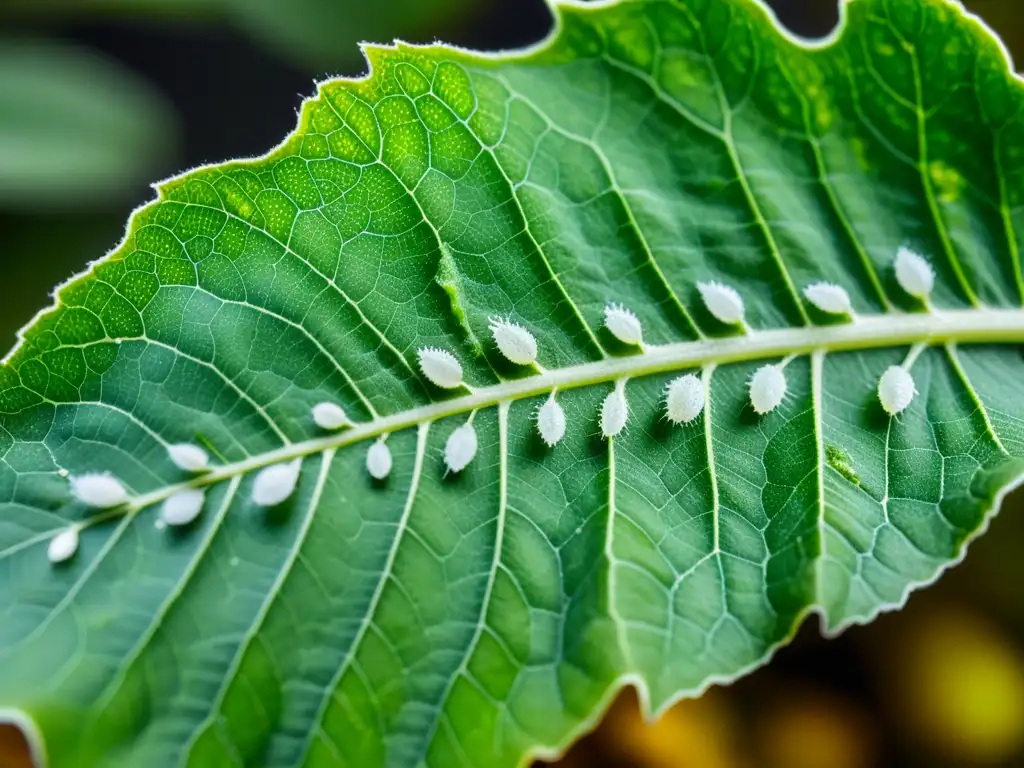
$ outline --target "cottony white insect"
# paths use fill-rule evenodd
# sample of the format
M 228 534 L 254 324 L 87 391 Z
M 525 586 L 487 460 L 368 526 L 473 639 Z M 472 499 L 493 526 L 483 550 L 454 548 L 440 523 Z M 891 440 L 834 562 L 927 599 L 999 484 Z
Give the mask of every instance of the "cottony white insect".
M 848 292 L 840 286 L 832 283 L 824 282 L 816 282 L 805 287 L 804 294 L 809 301 L 821 311 L 831 314 L 852 314 L 852 305 Z
M 617 435 L 625 426 L 628 414 L 628 407 L 624 392 L 624 382 L 619 382 L 611 392 L 606 396 L 601 409 L 601 424 L 602 434 L 607 438 Z
M 69 480 L 73 494 L 82 502 L 92 507 L 101 508 L 110 508 L 125 503 L 128 499 L 128 494 L 125 488 L 118 480 L 108 473 L 90 473 L 74 477 Z
M 182 526 L 190 523 L 197 518 L 203 507 L 205 493 L 202 489 L 186 488 L 175 492 L 164 501 L 161 510 L 160 519 L 168 525 L 173 526 Z
M 436 348 L 422 348 L 417 351 L 420 367 L 427 379 L 437 386 L 446 389 L 454 389 L 463 385 L 463 371 L 460 363 L 450 352 Z
M 79 545 L 79 534 L 77 526 L 70 526 L 59 533 L 50 541 L 47 552 L 47 555 L 50 562 L 56 564 L 67 560 L 75 554 Z
M 619 304 L 610 304 L 604 307 L 604 326 L 620 341 L 626 344 L 639 345 L 643 343 L 641 323 L 635 313 Z
M 366 458 L 366 466 L 367 470 L 372 477 L 378 480 L 383 480 L 390 474 L 393 464 L 391 452 L 386 443 L 381 440 L 377 440 L 372 444 L 368 450 Z
M 553 393 L 544 404 L 538 409 L 536 417 L 536 426 L 543 442 L 550 447 L 555 446 L 564 436 L 566 429 L 566 419 L 563 408 L 556 402 Z
M 266 467 L 259 472 L 254 481 L 252 492 L 252 500 L 256 505 L 268 507 L 275 506 L 283 502 L 294 492 L 301 468 L 301 459 L 296 458 L 292 461 L 277 464 Z
M 879 380 L 877 390 L 879 400 L 884 410 L 890 415 L 896 415 L 905 410 L 911 403 L 916 393 L 915 383 L 910 373 L 901 366 L 893 365 L 886 369 Z
M 181 469 L 187 471 L 196 472 L 208 469 L 209 458 L 206 452 L 201 448 L 192 444 L 183 443 L 167 446 L 168 454 L 173 463 Z
M 671 381 L 667 387 L 666 396 L 666 406 L 667 416 L 670 421 L 677 424 L 684 424 L 693 421 L 702 411 L 705 405 L 705 395 L 703 383 L 696 375 L 686 374 Z
M 518 324 L 498 318 L 490 318 L 490 328 L 495 342 L 503 356 L 513 363 L 520 365 L 530 365 L 536 361 L 538 349 L 535 337 L 527 330 Z
M 735 289 L 722 283 L 711 281 L 713 282 L 698 282 L 697 287 L 703 301 L 710 313 L 721 322 L 728 324 L 737 324 L 743 322 L 745 309 L 743 299 Z
M 462 471 L 474 457 L 478 448 L 478 441 L 476 433 L 471 423 L 467 422 L 454 430 L 447 439 L 444 452 L 444 458 L 448 471 L 455 473 Z
M 895 261 L 895 272 L 898 283 L 910 295 L 923 300 L 928 298 L 934 287 L 935 273 L 931 265 L 923 256 L 905 247 L 899 247 Z
M 769 364 L 763 366 L 756 371 L 749 382 L 749 391 L 751 404 L 757 414 L 762 415 L 769 413 L 781 404 L 787 390 L 787 382 L 782 368 L 778 365 Z
M 322 402 L 315 405 L 311 411 L 314 422 L 318 427 L 328 430 L 336 430 L 345 427 L 349 427 L 354 425 L 340 406 L 332 402 Z

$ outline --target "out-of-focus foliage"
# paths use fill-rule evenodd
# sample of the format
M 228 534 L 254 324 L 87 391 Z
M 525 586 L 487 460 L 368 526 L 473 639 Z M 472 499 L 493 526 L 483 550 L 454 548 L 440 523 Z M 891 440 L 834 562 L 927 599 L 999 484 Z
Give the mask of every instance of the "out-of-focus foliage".
M 159 166 L 172 145 L 174 119 L 166 103 L 133 73 L 88 50 L 52 42 L 0 40 L 0 207 L 33 210 L 52 205 L 93 207 L 104 203 L 107 196 L 140 185 Z
M 362 0 L 5 0 L 0 3 L 0 209 L 33 211 L 72 206 L 93 209 L 111 199 L 120 199 L 154 177 L 154 169 L 164 168 L 175 149 L 177 119 L 161 94 L 135 73 L 95 52 L 43 38 L 27 40 L 14 35 L 23 23 L 36 35 L 64 22 L 116 16 L 151 16 L 158 20 L 183 19 L 211 24 L 233 24 L 269 50 L 316 76 L 360 67 L 358 42 L 407 36 L 416 40 L 426 30 L 444 27 L 436 20 L 459 19 L 465 22 L 477 0 L 393 0 L 373 3 Z
M 478 0 L 388 0 L 373 2 L 363 0 L 6 0 L 8 11 L 35 17 L 91 14 L 142 13 L 166 17 L 195 18 L 213 22 L 231 22 L 251 35 L 255 40 L 300 65 L 329 69 L 349 64 L 358 57 L 356 43 L 363 41 L 381 41 L 410 36 L 416 38 L 430 25 L 437 29 L 436 20 L 458 18 L 464 22 Z
M 240 27 L 268 46 L 303 64 L 331 68 L 355 55 L 354 43 L 364 41 L 383 41 L 421 33 L 425 26 L 433 20 L 468 12 L 475 0 L 392 0 L 386 3 L 369 0 L 221 0 L 228 12 Z

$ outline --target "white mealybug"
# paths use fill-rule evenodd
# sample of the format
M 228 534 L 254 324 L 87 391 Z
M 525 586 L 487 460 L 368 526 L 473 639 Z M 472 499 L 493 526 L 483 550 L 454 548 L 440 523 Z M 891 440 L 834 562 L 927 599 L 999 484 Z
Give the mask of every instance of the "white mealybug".
M 935 273 L 929 262 L 921 255 L 905 247 L 900 247 L 897 253 L 894 266 L 897 280 L 900 285 L 908 294 L 925 301 L 930 295 L 934 287 Z
M 447 439 L 444 451 L 444 461 L 449 472 L 457 473 L 462 471 L 474 457 L 478 448 L 478 441 L 476 433 L 471 423 L 467 422 L 454 430 Z
M 292 461 L 272 465 L 264 468 L 257 475 L 253 484 L 252 495 L 253 502 L 259 506 L 271 507 L 282 503 L 294 492 L 301 468 L 301 459 L 296 458 Z
M 63 478 L 67 478 L 69 474 L 69 472 L 65 467 L 64 469 L 63 467 L 59 469 L 57 473 L 59 477 Z
M 184 443 L 167 446 L 167 451 L 172 462 L 180 469 L 191 472 L 198 472 L 208 468 L 209 458 L 205 450 L 193 444 Z
M 621 342 L 632 345 L 641 345 L 643 341 L 642 326 L 637 316 L 630 310 L 619 304 L 610 304 L 604 307 L 604 326 Z
M 563 408 L 556 402 L 553 393 L 544 404 L 538 409 L 536 417 L 536 426 L 542 440 L 549 447 L 555 446 L 564 436 L 566 429 L 566 419 Z
M 671 381 L 668 385 L 666 392 L 666 410 L 668 419 L 675 424 L 684 424 L 693 421 L 702 411 L 705 405 L 705 397 L 704 386 L 700 379 L 694 374 L 686 374 Z
M 320 428 L 328 430 L 335 430 L 343 428 L 353 426 L 353 423 L 348 417 L 344 410 L 338 405 L 332 402 L 322 402 L 317 404 L 312 408 L 311 412 L 314 423 Z
M 757 414 L 764 415 L 775 409 L 783 400 L 787 390 L 787 382 L 781 366 L 771 364 L 763 366 L 756 371 L 749 381 L 749 391 L 751 404 Z
M 368 472 L 374 479 L 381 480 L 387 478 L 391 471 L 393 464 L 392 456 L 389 448 L 383 440 L 377 440 L 369 447 L 366 457 L 366 467 Z
M 175 492 L 164 501 L 161 508 L 160 519 L 169 526 L 182 526 L 190 523 L 197 518 L 203 507 L 205 493 L 202 489 L 186 488 Z
M 697 287 L 703 301 L 709 312 L 718 320 L 727 324 L 738 324 L 743 322 L 745 309 L 743 299 L 736 290 L 731 287 L 718 282 L 698 282 Z
M 896 415 L 905 410 L 911 403 L 916 393 L 915 383 L 911 375 L 907 370 L 900 366 L 893 365 L 886 369 L 879 380 L 877 391 L 879 400 L 884 410 L 890 415 Z
M 536 361 L 538 349 L 535 337 L 527 330 L 518 324 L 498 318 L 490 318 L 490 327 L 494 340 L 499 350 L 505 358 L 518 365 L 530 365 Z
M 625 426 L 628 414 L 628 407 L 624 392 L 624 383 L 620 381 L 606 397 L 602 404 L 600 417 L 602 434 L 607 438 L 617 435 Z
M 824 282 L 817 282 L 804 287 L 804 295 L 813 305 L 823 312 L 831 314 L 852 314 L 852 304 L 848 292 L 840 286 L 832 283 Z
M 454 389 L 463 385 L 463 371 L 460 363 L 450 352 L 436 348 L 422 348 L 417 351 L 420 367 L 427 379 L 437 386 L 446 389 Z
M 64 562 L 73 556 L 77 551 L 79 544 L 79 534 L 77 526 L 69 526 L 52 538 L 48 547 L 47 554 L 49 561 L 54 564 Z
M 69 482 L 73 493 L 78 500 L 89 506 L 99 508 L 111 508 L 125 503 L 128 499 L 128 494 L 125 488 L 118 480 L 108 473 L 90 473 L 70 478 Z

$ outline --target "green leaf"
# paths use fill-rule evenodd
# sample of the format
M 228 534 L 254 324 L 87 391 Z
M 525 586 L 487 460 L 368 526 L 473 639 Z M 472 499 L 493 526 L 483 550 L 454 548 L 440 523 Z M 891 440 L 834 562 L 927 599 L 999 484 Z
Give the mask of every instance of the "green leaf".
M 135 213 L 123 245 L 59 291 L 59 305 L 39 315 L 0 371 L 0 616 L 0 706 L 34 723 L 54 765 L 511 765 L 556 752 L 593 723 L 618 687 L 635 683 L 650 712 L 759 666 L 814 611 L 831 633 L 895 607 L 959 559 L 1024 470 L 1024 359 L 1020 245 L 1024 96 L 997 42 L 971 17 L 944 0 L 855 0 L 833 42 L 816 47 L 787 38 L 753 0 L 639 1 L 557 6 L 557 31 L 539 48 L 492 58 L 440 47 L 369 48 L 372 73 L 360 81 L 328 81 L 302 108 L 299 129 L 267 157 L 197 170 L 159 185 L 159 199 Z M 68 477 L 111 471 L 134 494 L 130 504 L 98 513 L 71 498 Z M 685 372 L 701 376 L 708 406 L 689 425 L 665 420 L 665 384 Z M 495 349 L 489 319 L 511 319 L 534 334 L 542 367 L 513 365 Z M 269 511 L 251 501 L 257 470 L 296 459 L 302 464 L 295 493 Z M 927 303 L 910 298 L 895 277 L 892 261 L 902 245 L 926 255 L 937 275 Z M 784 362 L 788 389 L 779 407 L 759 417 L 751 408 L 747 382 L 762 365 Z M 419 372 L 417 351 L 433 346 L 456 354 L 469 387 L 442 391 Z M 731 284 L 744 298 L 745 326 L 724 326 L 701 303 L 699 281 Z M 191 527 L 160 528 L 159 504 L 185 486 L 206 489 L 205 509 Z M 880 375 L 902 364 L 917 389 L 907 409 L 890 418 L 876 396 Z M 857 318 L 830 318 L 802 297 L 804 286 L 822 279 L 846 288 Z M 629 307 L 643 323 L 644 350 L 618 342 L 601 324 L 609 301 Z M 445 472 L 445 441 L 471 418 L 480 448 L 463 472 Z M 569 428 L 554 448 L 541 443 L 533 416 L 555 389 Z M 168 444 L 203 444 L 216 454 L 211 472 L 190 476 L 169 461 Z M 604 440 L 598 412 L 618 384 L 629 401 L 626 431 Z M 69 524 L 82 529 L 78 554 L 56 567 L 47 561 L 47 543 Z M 340 403 L 356 426 L 330 434 L 313 425 L 312 405 Z M 394 462 L 386 481 L 372 481 L 364 465 L 368 448 L 384 434 Z
M 42 206 L 89 208 L 107 197 L 120 195 L 140 184 L 165 160 L 175 136 L 174 117 L 161 98 L 129 72 L 93 53 L 57 43 L 0 40 L 0 207 L 37 210 Z

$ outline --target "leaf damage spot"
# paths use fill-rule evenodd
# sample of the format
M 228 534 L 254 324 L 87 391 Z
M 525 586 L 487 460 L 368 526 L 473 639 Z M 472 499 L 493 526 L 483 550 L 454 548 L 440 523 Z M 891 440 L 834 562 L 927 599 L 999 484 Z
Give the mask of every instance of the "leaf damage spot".
M 859 476 L 853 464 L 851 457 L 840 447 L 830 443 L 825 445 L 824 450 L 826 463 L 848 481 L 852 484 L 859 487 L 861 483 Z
M 441 254 L 433 281 L 443 289 L 449 300 L 451 312 L 464 336 L 474 356 L 478 358 L 484 356 L 484 349 L 478 338 L 472 330 L 464 305 L 463 292 L 459 272 L 449 246 L 445 243 L 441 243 L 440 250 Z

